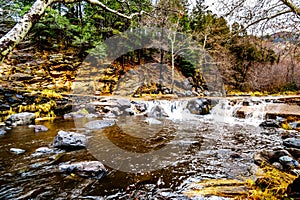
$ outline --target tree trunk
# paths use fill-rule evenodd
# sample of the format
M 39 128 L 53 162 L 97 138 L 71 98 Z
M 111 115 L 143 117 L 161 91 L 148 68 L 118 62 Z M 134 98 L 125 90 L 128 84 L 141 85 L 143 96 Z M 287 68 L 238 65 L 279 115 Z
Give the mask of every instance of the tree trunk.
M 0 39 L 0 63 L 1 63 L 7 54 L 13 50 L 13 48 L 23 40 L 31 28 L 40 18 L 44 13 L 46 8 L 53 3 L 53 0 L 43 1 L 45 0 L 36 0 L 36 1 L 31 8 L 15 26 L 5 35 Z

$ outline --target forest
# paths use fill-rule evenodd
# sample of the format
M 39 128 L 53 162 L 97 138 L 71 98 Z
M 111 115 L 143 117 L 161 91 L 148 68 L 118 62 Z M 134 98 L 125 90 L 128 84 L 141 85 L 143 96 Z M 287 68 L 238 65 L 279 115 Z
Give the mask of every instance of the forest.
M 205 0 L 191 1 L 159 1 L 155 2 L 145 1 L 110 1 L 106 3 L 95 1 L 48 1 L 43 5 L 38 1 L 8 1 L 2 0 L 1 19 L 1 59 L 10 64 L 7 60 L 7 52 L 14 50 L 19 50 L 31 48 L 33 52 L 47 52 L 48 54 L 66 52 L 82 62 L 88 54 L 100 57 L 106 55 L 105 48 L 101 44 L 111 37 L 130 29 L 153 27 L 162 28 L 181 33 L 197 42 L 197 45 L 210 55 L 219 72 L 227 93 L 242 92 L 250 92 L 281 93 L 291 91 L 297 91 L 300 84 L 299 75 L 299 5 L 276 0 L 268 9 L 267 1 L 248 8 L 243 3 L 233 2 L 230 6 L 230 2 L 216 3 L 222 11 L 218 12 L 217 7 L 212 12 Z M 136 65 L 140 65 L 142 56 L 144 64 L 153 61 L 154 57 L 162 57 L 155 62 L 169 65 L 182 73 L 184 77 L 189 79 L 199 93 L 204 92 L 205 82 L 200 67 L 179 55 L 175 55 L 172 63 L 172 53 L 161 49 L 149 49 L 146 48 L 127 53 L 114 61 L 116 66 L 120 66 L 114 75 L 120 79 L 120 75 Z M 23 23 L 25 18 L 29 18 L 29 25 L 24 25 L 28 30 L 23 32 L 16 28 L 17 36 L 13 42 L 6 41 L 5 34 L 14 27 L 17 20 Z M 138 91 L 158 93 L 159 91 L 171 93 L 174 86 L 167 86 L 168 91 L 161 91 L 162 86 L 154 86 L 149 84 Z M 99 86 L 102 94 L 113 93 L 116 82 L 111 85 Z M 26 16 L 25 12 L 34 13 L 35 6 L 44 7 L 42 12 Z M 75 74 L 76 66 L 71 66 L 72 70 L 65 73 Z M 51 69 L 45 65 L 45 69 L 51 76 Z M 242 16 L 238 16 L 238 9 L 241 9 Z M 244 6 L 243 10 L 237 6 Z M 7 34 L 9 38 L 15 36 Z M 65 88 L 68 92 L 71 88 Z M 123 68 L 127 65 L 127 69 Z

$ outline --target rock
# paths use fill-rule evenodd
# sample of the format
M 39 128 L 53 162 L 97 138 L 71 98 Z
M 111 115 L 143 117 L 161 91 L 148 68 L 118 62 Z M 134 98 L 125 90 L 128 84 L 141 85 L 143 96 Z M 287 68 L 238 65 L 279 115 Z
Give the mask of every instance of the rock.
M 296 121 L 298 122 L 293 122 L 289 123 L 289 126 L 294 129 L 296 129 L 300 128 L 300 122 Z
M 259 166 L 260 166 L 264 163 L 270 163 L 279 162 L 279 158 L 283 156 L 285 156 L 292 157 L 290 153 L 288 151 L 284 150 L 275 150 L 277 151 L 269 150 L 263 150 L 254 154 L 254 162 Z
M 35 153 L 48 153 L 46 154 L 50 153 L 53 153 L 54 151 L 54 150 L 47 147 L 41 147 L 37 149 L 36 148 Z
M 198 98 L 199 99 L 193 99 L 189 101 L 187 105 L 187 109 L 193 114 L 201 115 L 206 114 L 210 113 L 209 112 L 209 103 L 206 99 L 202 99 Z
M 59 131 L 53 141 L 53 146 L 57 148 L 85 148 L 87 145 L 87 139 L 85 135 L 73 132 Z
M 120 116 L 121 114 L 121 112 L 119 108 L 117 107 L 115 107 L 111 109 L 110 112 L 114 114 L 116 116 Z
M 112 126 L 116 123 L 115 122 L 114 120 L 94 120 L 96 121 L 91 121 L 85 124 L 84 126 L 87 128 L 91 130 L 95 130 L 105 128 L 111 126 Z
M 10 152 L 11 152 L 18 155 L 21 154 L 25 153 L 25 150 L 17 148 L 10 148 Z
M 98 179 L 100 179 L 107 171 L 103 164 L 101 162 L 97 161 L 86 161 L 82 162 L 77 162 L 69 164 L 63 164 L 59 165 L 59 170 L 62 171 L 72 173 L 74 173 L 80 176 L 86 177 L 90 177 Z
M 27 112 L 24 112 L 20 113 L 11 115 L 6 119 L 5 123 L 9 125 L 29 125 L 33 123 L 35 118 L 36 117 L 34 113 Z
M 37 132 L 35 133 L 40 132 L 44 132 L 48 131 L 48 128 L 46 126 L 42 125 L 30 125 L 29 128 L 34 128 L 34 132 Z
M 265 128 L 280 128 L 280 124 L 275 120 L 273 120 L 269 119 L 265 121 L 260 124 L 259 126 Z
M 283 170 L 283 166 L 278 162 L 274 162 L 273 164 L 272 162 L 272 167 L 273 165 L 276 169 Z
M 279 157 L 279 159 L 280 165 L 281 163 L 283 167 L 289 169 L 298 168 L 299 164 L 298 162 L 291 157 L 289 156 L 283 156 Z
M 133 108 L 127 108 L 124 110 L 124 114 L 127 115 L 132 115 L 130 116 L 135 115 L 135 112 L 131 109 Z
M 168 115 L 165 111 L 163 107 L 159 105 L 155 105 L 150 111 L 148 114 L 149 117 L 153 117 L 157 118 L 160 117 L 158 118 L 163 117 L 168 117 Z
M 299 159 L 300 157 L 300 149 L 294 148 L 288 148 L 286 149 L 294 158 Z
M 283 141 L 283 145 L 287 147 L 295 148 L 300 149 L 300 139 L 294 138 L 288 138 L 284 140 Z
M 147 109 L 147 107 L 145 103 L 141 102 L 134 102 L 134 106 L 137 111 L 141 112 L 145 112 Z
M 8 132 L 6 132 L 5 128 L 0 128 L 0 136 L 3 135 L 4 135 Z
M 0 107 L 1 112 L 2 111 L 9 110 L 10 109 L 10 105 L 6 104 L 1 104 Z
M 117 99 L 117 106 L 122 110 L 123 108 L 123 110 L 127 108 L 130 108 L 131 107 L 131 103 L 129 99 L 119 98 L 121 99 Z

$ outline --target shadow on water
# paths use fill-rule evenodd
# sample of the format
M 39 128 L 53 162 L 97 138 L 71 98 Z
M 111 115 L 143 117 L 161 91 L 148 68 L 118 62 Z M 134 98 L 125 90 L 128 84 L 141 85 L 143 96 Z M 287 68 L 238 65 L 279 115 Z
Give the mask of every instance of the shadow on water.
M 49 131 L 40 133 L 34 133 L 33 129 L 23 126 L 13 128 L 8 134 L 0 137 L 0 199 L 54 199 L 58 198 L 65 199 L 110 199 L 157 199 L 189 199 L 181 193 L 188 184 L 197 181 L 218 178 L 234 178 L 241 179 L 251 176 L 255 173 L 255 167 L 252 163 L 253 153 L 260 149 L 280 145 L 280 136 L 276 134 L 270 135 L 261 135 L 259 127 L 248 125 L 231 125 L 223 123 L 217 123 L 207 117 L 199 117 L 198 121 L 175 121 L 165 120 L 160 128 L 146 123 L 144 117 L 133 117 L 125 123 L 120 122 L 113 126 L 102 130 L 94 131 L 88 131 L 80 127 L 76 127 L 72 121 L 57 121 L 53 123 L 47 122 L 41 124 L 48 126 Z M 91 153 L 90 148 L 75 151 L 61 152 L 36 157 L 31 155 L 38 147 L 51 147 L 51 143 L 58 130 L 78 131 L 87 135 L 89 139 L 89 145 L 96 145 L 97 151 L 107 159 L 104 163 L 108 169 L 108 174 L 99 180 L 79 177 L 73 174 L 62 173 L 57 169 L 60 163 L 99 159 L 99 155 L 95 155 L 95 151 Z M 142 154 L 158 150 L 167 146 L 174 147 L 183 146 L 182 150 L 172 152 L 173 156 L 172 160 L 164 168 L 157 168 L 152 171 L 131 173 L 122 171 L 105 164 L 112 162 L 119 162 L 120 158 L 111 147 L 111 143 L 125 151 Z M 10 148 L 20 148 L 27 151 L 21 155 L 16 155 L 10 152 Z M 124 160 L 130 164 L 137 161 L 131 160 L 125 156 Z M 164 156 L 161 162 L 167 162 L 168 157 Z M 150 162 L 149 165 L 158 163 Z

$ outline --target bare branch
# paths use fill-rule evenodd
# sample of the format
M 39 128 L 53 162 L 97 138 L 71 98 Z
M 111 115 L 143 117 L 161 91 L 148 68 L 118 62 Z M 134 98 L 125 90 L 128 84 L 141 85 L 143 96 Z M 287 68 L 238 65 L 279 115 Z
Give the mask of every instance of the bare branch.
M 300 7 L 298 7 L 289 0 L 281 0 L 281 2 L 282 2 L 291 9 L 294 13 L 300 17 Z

